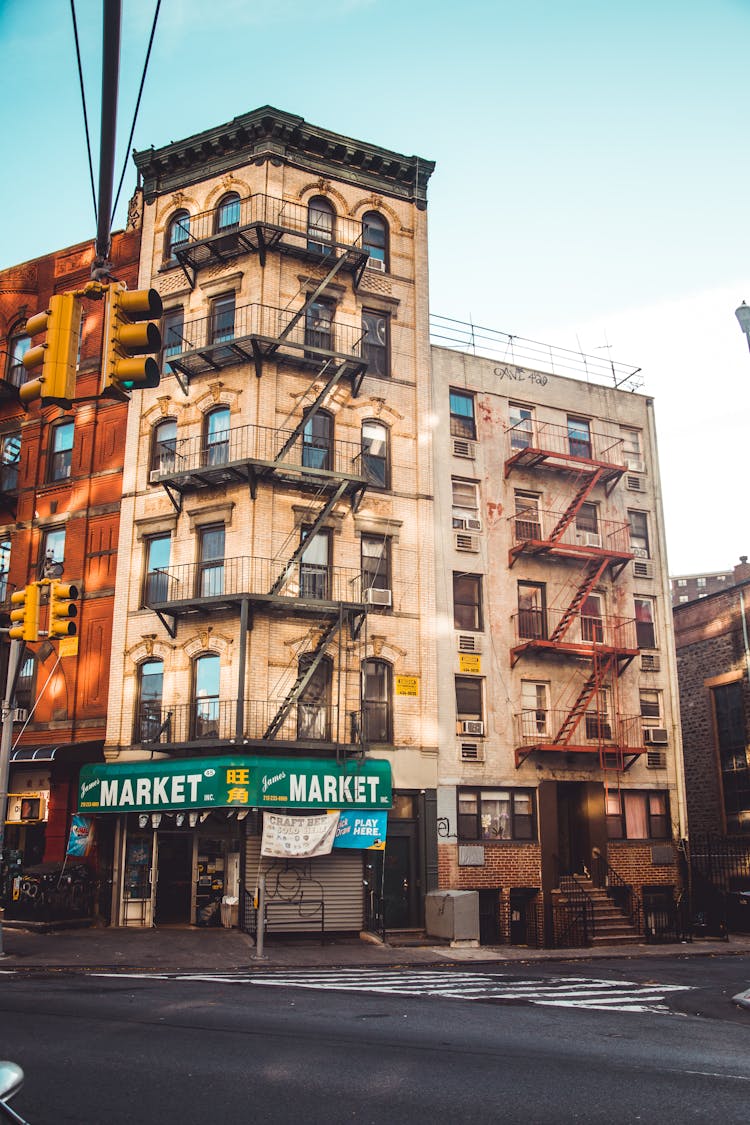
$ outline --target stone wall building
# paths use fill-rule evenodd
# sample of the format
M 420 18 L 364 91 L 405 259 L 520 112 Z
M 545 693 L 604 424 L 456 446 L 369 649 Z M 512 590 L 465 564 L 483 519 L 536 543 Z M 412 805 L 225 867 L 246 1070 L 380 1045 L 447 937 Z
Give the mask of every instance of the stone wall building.
M 99 818 L 116 820 L 115 913 L 120 923 L 142 925 L 167 921 L 215 923 L 220 898 L 239 899 L 240 924 L 254 926 L 253 900 L 260 872 L 267 877 L 270 925 L 355 930 L 365 925 L 419 926 L 425 887 L 436 884 L 435 801 L 437 769 L 431 434 L 419 430 L 430 411 L 426 190 L 433 164 L 320 129 L 268 106 L 195 137 L 135 155 L 146 198 L 140 286 L 157 288 L 165 307 L 162 385 L 134 395 L 128 422 L 112 685 L 104 771 L 91 778 L 93 789 L 112 798 Z M 387 852 L 335 849 L 330 855 L 298 861 L 260 861 L 260 809 L 359 812 L 389 810 Z M 184 796 L 197 773 L 204 779 L 220 774 L 227 786 L 220 810 Z
M 639 897 L 676 893 L 681 881 L 676 845 L 686 831 L 674 645 L 652 401 L 626 388 L 553 374 L 555 368 L 502 362 L 446 347 L 432 348 L 435 413 L 435 492 L 437 580 L 440 754 L 438 804 L 440 886 L 479 890 L 482 940 L 551 945 L 560 931 L 568 895 L 595 894 L 596 884 L 621 882 Z M 581 375 L 597 361 L 579 357 Z

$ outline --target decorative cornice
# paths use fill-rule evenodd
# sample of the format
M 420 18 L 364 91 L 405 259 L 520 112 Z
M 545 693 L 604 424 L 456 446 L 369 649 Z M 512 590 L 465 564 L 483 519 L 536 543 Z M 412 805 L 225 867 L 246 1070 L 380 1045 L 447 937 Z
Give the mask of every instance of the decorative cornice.
M 407 156 L 311 125 L 298 116 L 266 106 L 234 119 L 226 124 L 158 149 L 152 148 L 134 153 L 134 160 L 142 179 L 146 201 L 151 202 L 158 196 L 214 176 L 219 176 L 248 163 L 262 164 L 268 159 L 312 171 L 320 176 L 350 183 L 415 203 L 419 209 L 425 209 L 427 184 L 435 163 L 416 156 Z

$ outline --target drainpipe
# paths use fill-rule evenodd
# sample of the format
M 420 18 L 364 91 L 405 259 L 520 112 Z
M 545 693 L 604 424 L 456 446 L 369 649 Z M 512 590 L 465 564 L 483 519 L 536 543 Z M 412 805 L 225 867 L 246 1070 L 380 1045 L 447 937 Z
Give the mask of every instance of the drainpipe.
M 238 668 L 238 690 L 236 706 L 235 733 L 235 742 L 238 746 L 242 745 L 244 738 L 244 699 L 249 621 L 249 598 L 243 598 L 241 602 L 240 633 Z

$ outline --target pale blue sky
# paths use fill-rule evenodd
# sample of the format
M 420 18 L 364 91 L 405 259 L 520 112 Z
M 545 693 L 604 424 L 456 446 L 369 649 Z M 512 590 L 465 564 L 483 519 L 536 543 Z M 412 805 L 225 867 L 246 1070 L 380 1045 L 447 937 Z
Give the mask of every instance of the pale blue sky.
M 732 312 L 743 297 L 750 302 L 750 261 L 746 198 L 750 184 L 746 113 L 750 59 L 750 0 L 432 0 L 257 0 L 164 0 L 134 147 L 162 146 L 267 103 L 333 130 L 438 162 L 429 188 L 431 305 L 433 312 L 588 352 L 610 345 L 612 357 L 644 368 L 645 390 L 656 398 L 670 565 L 674 573 L 728 567 L 750 549 L 750 523 L 735 498 L 743 481 L 750 409 L 750 354 Z M 0 113 L 6 158 L 0 184 L 0 268 L 95 235 L 68 0 L 0 0 Z M 119 178 L 155 0 L 124 0 L 117 174 Z M 97 176 L 102 0 L 76 0 Z M 121 226 L 136 176 L 130 166 L 115 224 Z

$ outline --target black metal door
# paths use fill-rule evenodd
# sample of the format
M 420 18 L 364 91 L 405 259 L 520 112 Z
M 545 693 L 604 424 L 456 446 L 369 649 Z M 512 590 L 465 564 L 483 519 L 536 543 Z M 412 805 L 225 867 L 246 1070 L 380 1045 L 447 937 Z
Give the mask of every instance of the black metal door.
M 158 857 L 155 911 L 155 924 L 189 923 L 192 889 L 192 833 L 160 833 L 158 835 Z

